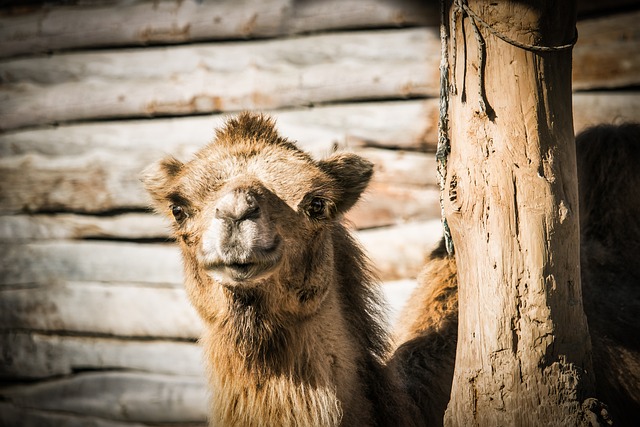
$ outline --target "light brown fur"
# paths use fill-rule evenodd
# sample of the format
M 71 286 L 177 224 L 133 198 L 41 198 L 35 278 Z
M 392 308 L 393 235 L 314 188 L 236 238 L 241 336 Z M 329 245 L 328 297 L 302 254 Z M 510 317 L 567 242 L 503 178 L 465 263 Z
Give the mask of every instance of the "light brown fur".
M 390 364 L 403 374 L 406 386 L 412 399 L 416 402 L 421 411 L 421 416 L 427 426 L 441 426 L 450 395 L 454 368 L 457 335 L 458 305 L 457 281 L 455 260 L 447 255 L 442 241 L 440 246 L 432 253 L 418 279 L 418 285 L 412 294 L 399 319 L 395 341 L 401 344 L 392 357 Z
M 174 233 L 183 254 L 186 293 L 206 325 L 202 342 L 208 365 L 212 397 L 210 423 L 214 426 L 411 426 L 423 424 L 396 371 L 384 365 L 391 346 L 382 326 L 378 287 L 362 251 L 340 222 L 340 218 L 358 199 L 372 175 L 372 164 L 354 154 L 338 154 L 317 162 L 276 133 L 272 120 L 259 115 L 243 113 L 217 132 L 216 138 L 185 164 L 169 157 L 147 169 L 143 180 L 159 211 L 174 218 Z
M 640 124 L 626 124 L 619 126 L 602 126 L 589 129 L 576 137 L 581 228 L 581 269 L 584 304 L 592 341 L 597 398 L 609 406 L 609 415 L 616 426 L 636 426 L 640 412 L 640 174 Z M 419 284 L 403 313 L 401 321 L 400 342 L 404 342 L 393 357 L 413 381 L 406 383 L 410 393 L 417 402 L 429 401 L 431 405 L 419 405 L 429 426 L 441 425 L 451 389 L 456 349 L 458 308 L 456 265 L 454 258 L 447 255 L 442 241 L 440 246 L 431 256 L 420 277 Z

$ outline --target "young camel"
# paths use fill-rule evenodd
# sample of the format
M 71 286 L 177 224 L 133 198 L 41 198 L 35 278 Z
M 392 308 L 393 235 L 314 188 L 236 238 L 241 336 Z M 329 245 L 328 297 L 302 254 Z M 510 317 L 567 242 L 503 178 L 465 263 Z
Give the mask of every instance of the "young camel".
M 588 129 L 577 136 L 576 143 L 580 205 L 581 251 L 581 268 L 584 308 L 590 329 L 597 398 L 609 406 L 609 416 L 616 426 L 637 426 L 640 408 L 640 220 L 640 173 L 637 168 L 640 163 L 640 124 L 624 124 L 619 126 L 604 125 Z M 406 372 L 408 393 L 418 401 L 430 401 L 430 405 L 421 405 L 425 420 L 432 426 L 441 425 L 451 390 L 456 350 L 458 307 L 456 266 L 455 259 L 447 254 L 443 243 L 432 253 L 419 279 L 419 283 L 399 321 L 399 342 L 404 343 L 394 354 L 394 359 L 400 359 L 399 367 Z
M 183 256 L 186 292 L 206 325 L 202 338 L 212 396 L 210 424 L 214 426 L 422 426 L 421 417 L 405 390 L 396 366 L 385 366 L 390 346 L 383 326 L 378 289 L 365 256 L 339 220 L 356 202 L 372 177 L 372 164 L 353 154 L 337 154 L 318 162 L 276 133 L 273 122 L 264 116 L 243 113 L 218 130 L 214 141 L 203 148 L 187 164 L 169 157 L 145 170 L 143 181 L 158 210 L 174 219 L 173 230 Z

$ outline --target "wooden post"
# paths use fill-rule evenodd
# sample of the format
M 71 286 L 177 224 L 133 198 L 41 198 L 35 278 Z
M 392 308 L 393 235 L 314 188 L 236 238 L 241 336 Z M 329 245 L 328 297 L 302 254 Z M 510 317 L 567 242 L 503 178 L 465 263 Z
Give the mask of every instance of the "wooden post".
M 586 408 L 594 395 L 589 336 L 582 304 L 579 262 L 579 230 L 576 167 L 572 113 L 571 74 L 571 48 L 575 39 L 576 7 L 575 1 L 528 0 L 524 1 L 457 0 L 445 2 L 443 17 L 448 28 L 449 102 L 448 116 L 450 144 L 444 195 L 444 211 L 452 234 L 459 275 L 460 318 L 456 364 L 451 398 L 445 417 L 446 426 L 566 426 L 589 425 L 592 414 Z M 562 47 L 543 51 L 535 46 Z

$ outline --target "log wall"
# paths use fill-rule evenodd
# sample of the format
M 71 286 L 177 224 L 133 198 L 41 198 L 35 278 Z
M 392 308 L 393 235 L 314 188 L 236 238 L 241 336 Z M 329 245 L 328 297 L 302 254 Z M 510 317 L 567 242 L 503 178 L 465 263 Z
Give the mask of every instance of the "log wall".
M 279 131 L 319 158 L 337 148 L 355 151 L 375 162 L 375 177 L 370 190 L 348 218 L 378 270 L 395 314 L 406 298 L 426 254 L 440 238 L 439 207 L 435 176 L 440 54 L 438 1 L 330 0 L 318 1 L 262 0 L 202 2 L 194 1 L 106 1 L 25 6 L 8 3 L 0 11 L 0 343 L 0 425 L 105 426 L 204 425 L 207 399 L 197 339 L 201 326 L 181 287 L 181 267 L 177 249 L 171 243 L 165 221 L 148 210 L 149 201 L 140 184 L 139 173 L 148 164 L 169 152 L 184 159 L 208 141 L 225 116 L 243 109 L 259 109 L 275 116 Z M 640 19 L 638 2 L 619 0 L 603 7 L 600 2 L 580 1 L 579 40 L 574 50 L 574 118 L 576 131 L 600 122 L 640 121 L 640 33 L 636 24 Z

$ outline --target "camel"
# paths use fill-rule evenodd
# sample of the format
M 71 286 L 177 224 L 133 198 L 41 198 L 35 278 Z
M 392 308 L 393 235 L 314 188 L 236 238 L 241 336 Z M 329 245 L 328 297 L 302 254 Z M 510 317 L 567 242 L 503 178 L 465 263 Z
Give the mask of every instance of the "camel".
M 581 247 L 581 268 L 584 308 L 590 330 L 597 397 L 608 406 L 608 415 L 616 426 L 636 426 L 640 411 L 640 223 L 640 173 L 637 168 L 640 163 L 640 124 L 624 124 L 619 126 L 603 125 L 587 129 L 576 137 L 580 211 Z M 419 278 L 419 283 L 402 313 L 398 334 L 401 345 L 394 354 L 411 381 L 406 384 L 409 394 L 417 401 L 429 401 L 431 405 L 420 405 L 428 425 L 441 425 L 451 390 L 456 348 L 458 310 L 456 264 L 454 257 L 448 255 L 442 242 L 430 256 Z
M 637 426 L 640 417 L 640 173 L 637 168 L 640 163 L 640 123 L 626 123 L 618 126 L 602 125 L 585 130 L 576 137 L 580 207 L 581 237 L 581 266 L 584 306 L 592 339 L 594 368 L 596 376 L 596 390 L 598 398 L 608 405 L 615 426 Z
M 201 339 L 208 364 L 209 385 L 213 393 L 209 421 L 212 426 L 396 426 L 441 425 L 451 389 L 457 338 L 457 282 L 455 261 L 441 246 L 433 252 L 420 277 L 420 283 L 401 317 L 397 351 L 392 354 L 391 342 L 383 324 L 379 289 L 366 256 L 339 219 L 356 203 L 372 176 L 373 164 L 351 153 L 341 153 L 317 162 L 277 133 L 271 118 L 244 112 L 217 131 L 214 141 L 202 149 L 186 164 L 169 156 L 147 169 L 143 180 L 159 212 L 173 218 L 173 231 L 183 254 L 186 292 L 206 327 Z M 598 398 L 609 404 L 616 425 L 630 425 L 640 409 L 639 280 L 638 274 L 640 175 L 634 169 L 638 161 L 638 127 L 632 126 L 612 135 L 612 128 L 597 129 L 578 137 L 584 304 L 592 336 Z
M 391 347 L 389 336 L 382 323 L 380 290 L 365 254 L 341 222 L 341 218 L 357 201 L 371 179 L 374 165 L 353 153 L 336 153 L 323 160 L 315 160 L 278 134 L 270 117 L 243 112 L 217 131 L 214 140 L 199 151 L 186 164 L 170 156 L 144 170 L 143 182 L 159 212 L 173 219 L 173 232 L 182 253 L 187 295 L 204 323 L 203 345 L 212 397 L 209 423 L 213 426 L 423 426 L 420 410 L 408 394 L 400 363 L 386 364 Z

